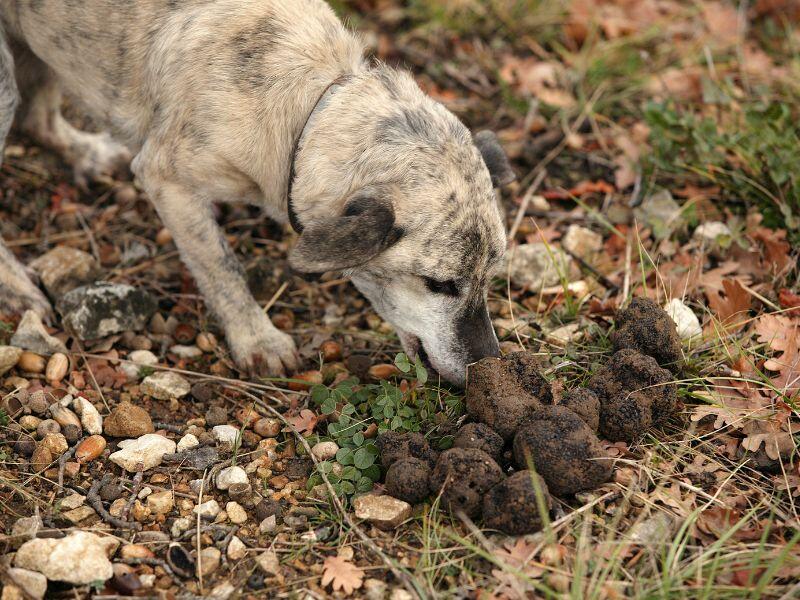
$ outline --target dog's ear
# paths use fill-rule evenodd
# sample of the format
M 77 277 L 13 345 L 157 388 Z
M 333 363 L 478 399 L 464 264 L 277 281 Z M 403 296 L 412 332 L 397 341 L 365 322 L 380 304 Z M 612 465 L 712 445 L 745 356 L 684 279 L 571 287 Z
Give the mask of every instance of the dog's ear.
M 485 130 L 478 133 L 474 136 L 474 141 L 482 156 L 491 176 L 493 186 L 496 188 L 504 186 L 510 183 L 516 179 L 516 175 L 510 165 L 507 157 L 499 142 L 498 137 L 491 131 Z
M 403 233 L 402 229 L 395 226 L 395 215 L 390 200 L 364 196 L 358 196 L 348 201 L 342 215 L 323 222 L 305 227 L 296 245 L 289 253 L 289 263 L 292 268 L 305 273 L 319 273 L 353 268 L 364 264 L 398 241 Z

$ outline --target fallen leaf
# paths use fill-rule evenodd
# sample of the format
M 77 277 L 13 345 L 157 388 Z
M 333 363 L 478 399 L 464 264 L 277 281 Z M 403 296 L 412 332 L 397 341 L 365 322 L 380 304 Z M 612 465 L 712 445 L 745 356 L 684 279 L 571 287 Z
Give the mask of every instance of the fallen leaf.
M 778 376 L 772 378 L 774 385 L 788 395 L 792 395 L 800 391 L 800 319 L 777 315 L 768 314 L 760 317 L 757 322 L 755 328 L 759 341 L 768 344 L 773 351 L 781 353 L 772 357 L 764 363 L 764 367 L 770 371 L 779 372 Z
M 735 44 L 740 40 L 742 32 L 740 27 L 738 10 L 733 5 L 717 1 L 707 1 L 702 3 L 702 12 L 705 23 L 714 43 L 721 46 L 730 46 Z
M 300 433 L 312 433 L 319 419 L 320 418 L 308 409 L 302 409 L 298 416 L 288 418 L 287 421 Z
M 778 298 L 781 307 L 785 309 L 792 309 L 787 311 L 783 314 L 790 315 L 796 315 L 800 316 L 800 296 L 785 288 L 782 288 L 779 292 Z
M 726 328 L 737 328 L 743 325 L 747 317 L 747 313 L 750 309 L 752 301 L 750 293 L 745 289 L 740 282 L 734 279 L 724 279 L 722 284 L 724 295 L 718 290 L 706 289 L 706 294 L 711 310 L 717 317 L 720 323 Z
M 536 97 L 544 103 L 560 108 L 567 108 L 573 106 L 576 102 L 572 93 L 565 89 L 566 75 L 563 66 L 558 62 L 541 61 L 532 57 L 520 58 L 513 55 L 506 55 L 499 73 L 502 79 L 521 93 Z
M 716 540 L 728 534 L 732 528 L 742 520 L 743 516 L 741 512 L 735 509 L 719 506 L 713 506 L 702 511 L 699 515 L 696 522 L 697 529 Z M 731 536 L 738 541 L 755 541 L 760 539 L 762 535 L 762 529 L 756 524 L 743 524 Z
M 323 574 L 321 582 L 322 586 L 324 587 L 330 584 L 335 592 L 341 590 L 347 595 L 350 595 L 357 589 L 361 588 L 363 584 L 364 572 L 361 568 L 355 565 L 344 557 L 338 555 L 336 556 L 330 556 L 325 559 L 323 566 Z
M 766 265 L 770 271 L 776 274 L 781 274 L 791 263 L 791 259 L 789 255 L 791 248 L 790 244 L 785 240 L 786 235 L 786 231 L 782 230 L 773 230 L 763 227 L 758 227 L 751 235 L 756 240 L 762 243 L 764 246 Z

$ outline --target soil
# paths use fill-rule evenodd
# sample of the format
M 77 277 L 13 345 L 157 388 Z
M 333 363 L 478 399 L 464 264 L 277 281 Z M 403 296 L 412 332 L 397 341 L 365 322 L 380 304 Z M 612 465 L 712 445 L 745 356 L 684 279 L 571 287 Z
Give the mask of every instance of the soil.
M 504 442 L 503 438 L 490 427 L 483 423 L 469 423 L 460 428 L 454 439 L 454 447 L 461 448 L 475 448 L 485 452 L 499 463 L 503 454 Z
M 594 431 L 598 431 L 600 415 L 600 402 L 599 398 L 595 392 L 587 388 L 576 388 L 565 393 L 561 399 L 559 405 L 569 409 L 576 414 Z
M 587 386 L 600 396 L 601 404 L 601 424 L 603 420 L 603 413 L 614 409 L 610 408 L 619 401 L 615 399 L 631 392 L 642 391 L 651 399 L 652 413 L 652 424 L 656 425 L 675 413 L 682 405 L 677 397 L 677 388 L 672 375 L 669 371 L 660 367 L 654 358 L 642 354 L 635 350 L 627 349 L 616 352 L 605 366 L 599 369 Z
M 537 359 L 532 353 L 516 352 L 501 358 L 484 358 L 469 369 L 466 396 L 467 411 L 471 418 L 489 425 L 506 441 L 512 439 L 520 423 L 526 418 L 531 416 L 545 404 L 552 404 L 553 398 L 549 383 L 539 372 L 540 366 Z
M 511 535 L 522 535 L 532 533 L 542 529 L 544 520 L 539 508 L 534 480 L 536 477 L 538 487 L 548 513 L 553 504 L 546 483 L 542 477 L 528 470 L 524 470 L 515 473 L 490 489 L 484 498 L 483 505 L 484 526 L 496 529 Z
M 442 503 L 453 512 L 460 510 L 472 518 L 480 516 L 483 498 L 487 491 L 505 478 L 500 466 L 486 453 L 476 448 L 451 448 L 441 454 L 432 473 L 430 482 L 433 493 L 441 493 Z
M 550 491 L 557 496 L 570 495 L 580 491 L 596 488 L 610 478 L 613 463 L 607 456 L 595 434 L 581 418 L 567 408 L 560 406 L 550 406 L 542 409 L 521 427 L 514 440 L 514 457 L 518 467 L 523 469 L 528 467 L 529 455 L 537 472 L 544 478 Z
M 674 320 L 659 306 L 653 301 L 647 298 L 634 298 L 628 308 L 619 311 L 616 317 L 616 331 L 611 335 L 615 350 L 632 349 L 654 358 L 660 365 L 675 370 L 679 369 L 682 363 L 681 343 Z
M 431 448 L 426 438 L 421 433 L 398 433 L 390 431 L 379 436 L 376 441 L 381 456 L 382 466 L 387 469 L 400 459 L 412 457 L 426 461 L 432 467 L 436 463 L 437 455 L 436 451 Z
M 408 457 L 396 461 L 388 470 L 385 477 L 385 486 L 388 494 L 411 504 L 415 504 L 424 500 L 430 493 L 429 481 L 431 474 L 431 468 L 427 461 L 412 457 Z

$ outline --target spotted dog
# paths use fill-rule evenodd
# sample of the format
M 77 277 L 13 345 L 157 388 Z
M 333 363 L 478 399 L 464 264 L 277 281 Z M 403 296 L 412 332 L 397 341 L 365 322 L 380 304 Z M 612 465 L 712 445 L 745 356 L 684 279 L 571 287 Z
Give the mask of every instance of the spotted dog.
M 500 351 L 486 308 L 487 286 L 505 251 L 504 224 L 492 190 L 514 178 L 495 136 L 487 132 L 473 136 L 453 114 L 424 94 L 408 73 L 364 59 L 364 44 L 342 25 L 328 5 L 319 0 L 18 0 L 0 3 L 0 151 L 13 120 L 22 131 L 64 155 L 80 185 L 128 163 L 168 229 L 207 302 L 221 321 L 235 362 L 251 372 L 277 374 L 296 369 L 298 359 L 293 338 L 275 328 L 248 290 L 241 267 L 212 215 L 213 202 L 245 202 L 261 207 L 270 218 L 291 223 L 299 237 L 289 256 L 290 266 L 302 272 L 344 271 L 382 317 L 394 325 L 408 354 L 421 356 L 446 379 L 463 385 L 467 364 Z M 11 253 L 0 244 L 0 303 L 7 309 L 31 308 L 48 315 L 51 306 Z M 62 90 L 80 101 L 110 133 L 95 134 L 78 131 L 60 113 Z

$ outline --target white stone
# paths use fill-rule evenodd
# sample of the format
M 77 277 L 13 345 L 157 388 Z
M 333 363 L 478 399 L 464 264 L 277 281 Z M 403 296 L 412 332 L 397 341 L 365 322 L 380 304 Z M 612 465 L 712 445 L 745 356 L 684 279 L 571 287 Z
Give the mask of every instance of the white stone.
M 172 525 L 170 532 L 173 538 L 179 537 L 181 534 L 191 528 L 195 521 L 187 517 L 182 517 L 175 520 Z
M 234 445 L 239 435 L 239 430 L 235 427 L 231 425 L 217 425 L 212 428 L 212 434 L 217 442 L 225 444 Z
M 311 448 L 311 454 L 319 461 L 326 461 L 334 458 L 340 447 L 334 441 L 320 441 Z
M 665 305 L 664 309 L 676 324 L 677 331 L 681 339 L 686 340 L 702 335 L 703 331 L 699 319 L 689 306 L 683 303 L 680 299 L 674 298 Z
M 545 337 L 548 342 L 559 347 L 564 347 L 569 343 L 577 340 L 581 338 L 583 334 L 580 323 L 571 323 L 557 328 L 547 333 Z
M 79 416 L 84 430 L 93 435 L 98 435 L 103 433 L 103 419 L 93 404 L 88 399 L 78 396 L 73 399 L 72 404 L 74 410 Z
M 185 435 L 178 441 L 177 446 L 177 451 L 182 452 L 199 446 L 200 444 L 198 438 L 190 433 Z
M 57 246 L 29 263 L 29 267 L 37 273 L 42 283 L 52 297 L 57 297 L 79 286 L 93 281 L 99 272 L 98 265 L 92 255 L 78 249 L 65 246 Z
M 639 221 L 648 225 L 653 231 L 654 236 L 659 239 L 665 238 L 682 221 L 681 209 L 668 190 L 660 190 L 660 191 L 644 199 L 640 206 L 634 210 L 634 214 Z
M 203 352 L 197 346 L 191 345 L 173 345 L 169 349 L 171 353 L 175 355 L 179 358 L 188 359 L 196 358 L 202 356 Z
M 726 238 L 730 238 L 732 234 L 731 230 L 725 223 L 717 221 L 712 221 L 710 222 L 702 223 L 693 231 L 693 237 L 707 243 L 714 243 L 721 237 Z
M 256 558 L 256 562 L 261 569 L 268 575 L 271 576 L 277 575 L 280 571 L 280 564 L 276 553 L 272 548 L 260 554 Z
M 170 400 L 174 398 L 181 398 L 189 394 L 191 387 L 188 381 L 183 377 L 176 373 L 168 371 L 163 371 L 153 374 L 145 378 L 142 382 L 140 388 L 142 393 L 153 397 L 160 400 Z
M 83 505 L 87 497 L 76 493 L 73 493 L 67 496 L 60 502 L 59 506 L 61 511 L 71 510 L 79 507 Z
M 367 520 L 380 529 L 389 530 L 395 528 L 411 516 L 412 508 L 407 502 L 385 495 L 364 495 L 353 499 L 356 518 Z
M 83 531 L 76 531 L 61 539 L 39 538 L 31 540 L 22 545 L 15 556 L 14 563 L 17 567 L 42 573 L 48 580 L 65 582 L 77 585 L 84 585 L 99 581 L 105 581 L 113 576 L 113 567 L 106 554 L 106 545 L 99 536 Z
M 238 503 L 234 501 L 231 501 L 226 504 L 225 510 L 228 516 L 228 518 L 232 523 L 239 524 L 243 524 L 248 520 L 248 516 L 244 508 Z
M 201 518 L 208 520 L 212 520 L 221 512 L 221 508 L 216 500 L 212 499 L 197 505 L 193 509 L 193 514 L 199 514 Z
M 562 247 L 572 254 L 584 260 L 590 260 L 602 249 L 603 243 L 603 239 L 601 235 L 585 227 L 579 225 L 572 224 L 568 228 L 561 242 Z
M 59 352 L 66 354 L 69 352 L 63 342 L 48 334 L 43 324 L 40 316 L 32 310 L 28 310 L 24 314 L 15 332 L 10 341 L 10 345 L 39 354 L 46 356 Z
M 249 482 L 247 474 L 244 469 L 238 466 L 232 466 L 221 470 L 216 477 L 216 487 L 221 490 L 226 490 L 236 483 L 247 483 Z
M 47 590 L 47 578 L 42 574 L 32 570 L 17 568 L 8 568 L 7 573 L 13 582 L 22 589 L 30 596 L 37 600 L 43 599 Z
M 23 349 L 12 346 L 0 346 L 0 376 L 4 375 L 8 371 L 15 366 L 19 358 L 23 351 Z
M 233 536 L 227 547 L 226 554 L 229 560 L 237 561 L 242 559 L 246 556 L 247 548 L 240 538 Z
M 158 358 L 150 350 L 136 350 L 129 353 L 128 360 L 140 366 L 154 366 L 158 364 Z
M 509 275 L 512 283 L 517 286 L 526 286 L 533 291 L 558 284 L 564 278 L 569 278 L 571 260 L 568 254 L 559 248 L 542 243 L 520 244 L 507 250 L 505 261 L 505 265 L 500 272 L 501 275 Z
M 229 580 L 216 585 L 210 592 L 209 597 L 212 600 L 227 600 L 236 592 L 236 588 Z
M 273 514 L 263 519 L 259 525 L 259 531 L 263 534 L 267 534 L 276 532 L 277 526 L 277 517 Z
M 166 489 L 165 491 L 155 492 L 148 496 L 146 502 L 147 507 L 155 514 L 166 514 L 170 512 L 174 505 L 174 497 L 172 491 Z
M 176 443 L 158 434 L 146 434 L 134 440 L 124 440 L 117 445 L 123 449 L 109 455 L 109 459 L 129 472 L 137 472 L 141 463 L 141 470 L 148 470 L 161 464 L 164 454 L 174 453 L 176 449 Z

